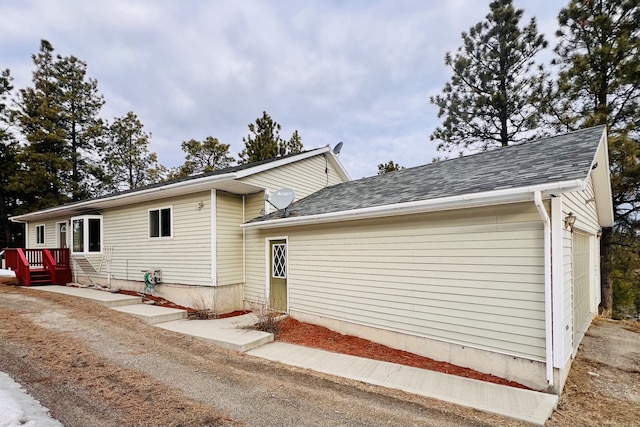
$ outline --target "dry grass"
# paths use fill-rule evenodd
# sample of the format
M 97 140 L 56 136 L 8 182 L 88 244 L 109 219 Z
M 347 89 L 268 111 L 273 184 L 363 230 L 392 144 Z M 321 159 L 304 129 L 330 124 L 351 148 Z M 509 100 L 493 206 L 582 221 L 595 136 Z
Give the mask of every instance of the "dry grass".
M 19 345 L 27 351 L 24 357 L 40 373 L 40 381 L 46 382 L 50 387 L 62 390 L 82 390 L 88 400 L 97 406 L 108 408 L 116 408 L 116 415 L 120 424 L 130 426 L 217 426 L 233 424 L 229 419 L 202 404 L 188 399 L 169 387 L 135 370 L 112 364 L 106 359 L 96 355 L 81 342 L 65 333 L 41 327 L 17 311 L 0 310 L 0 322 L 3 326 L 0 331 L 2 341 Z

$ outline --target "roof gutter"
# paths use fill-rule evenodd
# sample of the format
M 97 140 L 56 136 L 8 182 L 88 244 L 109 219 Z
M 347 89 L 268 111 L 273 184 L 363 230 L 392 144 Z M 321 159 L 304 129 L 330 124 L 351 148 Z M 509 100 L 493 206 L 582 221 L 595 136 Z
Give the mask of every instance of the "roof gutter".
M 198 186 L 204 183 L 211 183 L 228 180 L 232 180 L 236 178 L 237 172 L 207 177 L 201 180 L 192 180 L 184 182 L 179 182 L 172 184 L 120 194 L 112 196 L 64 205 L 16 216 L 10 218 L 11 222 L 22 223 L 29 221 L 29 218 L 35 215 L 50 214 L 59 212 L 63 213 L 68 210 L 86 208 L 99 208 L 104 203 L 116 201 L 128 198 L 155 194 L 179 188 L 183 188 L 187 189 L 194 186 Z
M 384 217 L 398 215 L 419 213 L 470 207 L 500 204 L 517 202 L 532 201 L 535 191 L 546 195 L 550 194 L 583 190 L 587 181 L 580 179 L 571 180 L 532 186 L 497 190 L 486 192 L 402 203 L 349 210 L 297 217 L 293 216 L 275 219 L 246 223 L 241 226 L 248 229 L 265 229 L 317 224 L 321 223 Z

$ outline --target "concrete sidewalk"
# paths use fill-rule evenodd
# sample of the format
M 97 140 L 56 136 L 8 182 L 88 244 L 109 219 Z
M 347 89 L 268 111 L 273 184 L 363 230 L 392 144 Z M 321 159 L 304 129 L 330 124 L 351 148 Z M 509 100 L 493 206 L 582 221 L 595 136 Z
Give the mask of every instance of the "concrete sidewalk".
M 419 395 L 446 401 L 542 426 L 550 416 L 557 405 L 558 396 L 500 385 L 387 362 L 379 361 L 278 342 L 274 342 L 247 352 L 247 354 L 291 365 L 380 386 L 397 389 Z
M 223 319 L 201 320 L 173 320 L 176 316 L 185 317 L 187 313 L 176 313 L 184 310 L 141 304 L 141 298 L 111 293 L 95 289 L 58 286 L 43 286 L 30 289 L 60 293 L 86 299 L 138 317 L 149 323 L 161 328 L 197 337 L 222 347 L 239 351 L 253 356 L 367 383 L 395 389 L 445 401 L 541 426 L 546 422 L 558 404 L 558 396 L 549 394 L 509 387 L 432 371 L 358 357 L 273 341 L 273 335 L 245 328 L 258 320 L 253 314 Z

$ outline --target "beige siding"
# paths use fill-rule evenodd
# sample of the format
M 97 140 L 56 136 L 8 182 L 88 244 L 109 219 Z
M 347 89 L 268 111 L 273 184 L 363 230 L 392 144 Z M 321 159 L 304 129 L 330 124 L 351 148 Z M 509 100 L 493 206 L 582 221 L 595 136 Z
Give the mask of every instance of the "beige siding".
M 242 230 L 241 225 L 243 221 L 243 197 L 220 191 L 216 191 L 216 229 L 217 279 L 216 283 L 222 285 L 235 284 L 243 281 L 243 263 Z
M 103 215 L 104 245 L 113 245 L 112 274 L 114 279 L 135 280 L 143 280 L 142 270 L 153 268 L 162 268 L 163 282 L 167 283 L 211 285 L 211 198 L 209 192 L 196 194 L 106 210 Z M 148 239 L 148 210 L 172 206 L 173 238 Z M 203 207 L 198 209 L 199 202 L 203 202 Z
M 545 353 L 543 243 L 542 223 L 534 205 L 530 203 L 500 208 L 486 208 L 367 221 L 352 221 L 336 224 L 271 231 L 267 234 L 253 231 L 247 239 L 247 256 L 248 264 L 245 294 L 249 299 L 264 297 L 265 284 L 264 237 L 287 236 L 289 240 L 289 292 L 291 310 L 421 336 L 542 360 Z
M 263 192 L 247 195 L 244 196 L 244 221 L 246 222 L 252 219 L 254 219 L 264 214 L 265 203 L 264 198 L 265 196 Z
M 591 178 L 589 179 L 587 189 L 584 191 L 563 194 L 563 211 L 565 215 L 572 211 L 576 216 L 575 228 L 583 231 L 589 234 L 594 234 L 600 229 L 594 199 L 595 197 Z
M 325 187 L 343 182 L 339 175 L 330 162 L 326 162 L 324 156 L 315 156 L 310 158 L 292 163 L 283 167 L 273 169 L 263 172 L 241 179 L 244 182 L 263 187 L 271 192 L 286 187 L 294 189 L 296 201 L 309 195 Z M 325 173 L 325 168 L 328 168 L 328 174 Z
M 28 235 L 28 240 L 26 243 L 26 248 L 33 248 L 37 249 L 42 248 L 54 248 L 58 247 L 56 234 L 57 222 L 67 221 L 69 219 L 64 217 L 53 220 L 40 221 L 31 223 L 25 225 Z M 45 240 L 44 244 L 36 244 L 36 227 L 40 225 L 45 225 Z

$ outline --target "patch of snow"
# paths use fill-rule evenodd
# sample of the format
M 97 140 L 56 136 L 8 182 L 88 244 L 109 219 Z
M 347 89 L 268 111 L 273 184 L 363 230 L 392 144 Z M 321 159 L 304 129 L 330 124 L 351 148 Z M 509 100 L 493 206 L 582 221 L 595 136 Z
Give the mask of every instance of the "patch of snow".
M 13 277 L 15 277 L 15 273 L 13 270 L 5 269 L 0 269 L 0 276 Z
M 31 396 L 17 383 L 6 373 L 0 371 L 0 427 L 64 427 L 61 423 L 50 416 L 47 408 L 43 407 L 38 401 Z

